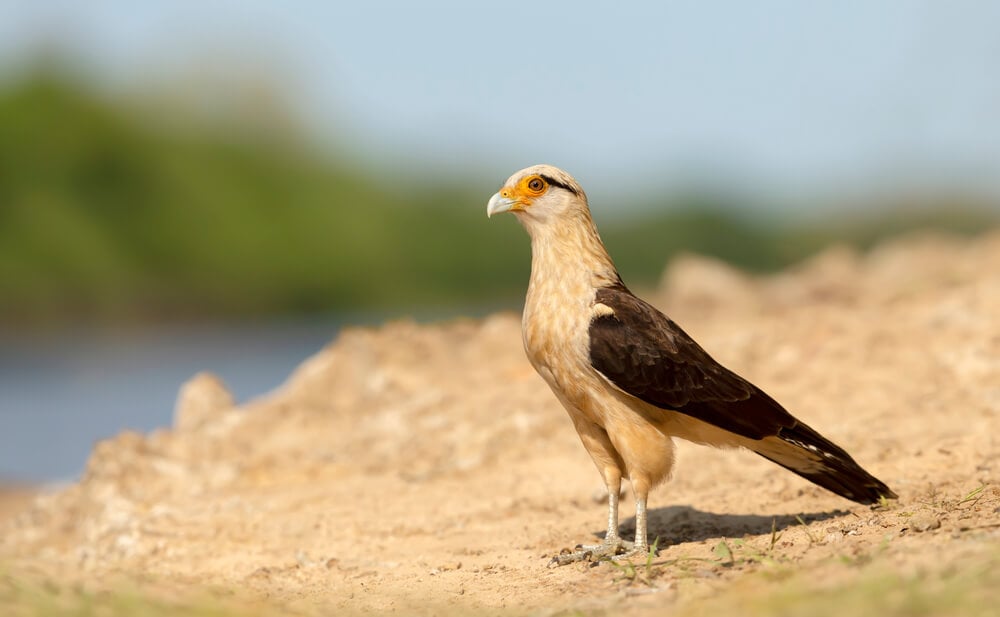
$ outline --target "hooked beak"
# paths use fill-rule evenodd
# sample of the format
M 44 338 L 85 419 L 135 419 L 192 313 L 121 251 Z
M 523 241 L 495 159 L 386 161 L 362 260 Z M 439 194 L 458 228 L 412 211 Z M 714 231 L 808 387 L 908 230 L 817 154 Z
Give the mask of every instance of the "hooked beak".
M 499 192 L 490 197 L 487 207 L 487 212 L 488 218 L 495 214 L 506 212 L 513 210 L 518 202 L 515 200 L 504 196 Z

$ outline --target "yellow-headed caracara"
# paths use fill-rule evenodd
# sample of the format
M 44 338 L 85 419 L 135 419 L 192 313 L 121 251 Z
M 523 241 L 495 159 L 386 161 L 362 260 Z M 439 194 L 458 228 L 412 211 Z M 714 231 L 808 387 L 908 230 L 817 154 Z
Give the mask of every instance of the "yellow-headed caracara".
M 556 564 L 605 557 L 625 558 L 647 552 L 647 493 L 670 474 L 674 458 L 673 436 L 713 446 L 746 448 L 839 495 L 866 505 L 896 496 L 891 489 L 860 467 L 845 451 L 796 418 L 762 390 L 718 363 L 674 322 L 626 289 L 598 234 L 583 190 L 569 174 L 553 166 L 539 165 L 515 172 L 488 202 L 487 215 L 512 211 L 530 235 L 532 251 L 531 273 L 522 320 L 523 342 L 530 362 L 565 407 L 583 443 L 605 481 L 609 497 L 608 528 L 604 543 L 554 558 Z M 618 529 L 618 499 L 623 476 L 630 480 L 636 503 L 634 544 L 622 541 Z

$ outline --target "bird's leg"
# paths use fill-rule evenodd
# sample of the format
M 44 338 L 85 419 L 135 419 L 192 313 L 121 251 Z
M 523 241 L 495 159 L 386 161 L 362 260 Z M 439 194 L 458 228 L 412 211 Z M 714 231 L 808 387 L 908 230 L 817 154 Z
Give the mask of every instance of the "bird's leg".
M 621 486 L 621 479 L 619 474 L 613 480 L 609 479 L 607 483 L 608 497 L 608 526 L 604 542 L 604 544 L 608 544 L 620 542 L 619 529 L 618 509 Z
M 645 496 L 637 499 L 636 504 L 636 526 L 634 548 L 635 551 L 640 551 L 644 553 L 648 551 L 647 520 L 648 522 L 647 511 L 647 499 Z
M 647 499 L 649 490 L 648 483 L 639 479 L 633 479 L 632 481 L 636 504 L 635 513 L 636 526 L 634 543 L 624 553 L 612 555 L 612 559 L 616 561 L 628 560 L 634 557 L 646 557 L 650 551 L 647 538 Z
M 621 484 L 621 475 L 617 469 L 610 469 L 605 471 L 605 479 L 608 492 L 608 527 L 603 543 L 595 545 L 578 545 L 574 551 L 566 550 L 552 559 L 549 566 L 559 566 L 580 561 L 598 561 L 603 558 L 612 557 L 623 551 L 631 549 L 631 544 L 622 540 L 619 534 L 618 517 L 618 512 Z

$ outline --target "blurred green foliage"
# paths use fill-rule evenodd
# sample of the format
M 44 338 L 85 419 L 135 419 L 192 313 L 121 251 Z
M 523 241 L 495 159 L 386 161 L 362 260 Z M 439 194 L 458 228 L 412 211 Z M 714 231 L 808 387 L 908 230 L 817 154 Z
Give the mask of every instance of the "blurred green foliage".
M 304 137 L 215 130 L 162 110 L 142 112 L 89 91 L 56 72 L 39 71 L 0 87 L 0 323 L 234 317 L 374 309 L 411 310 L 462 304 L 513 303 L 524 291 L 530 258 L 527 239 L 510 217 L 487 223 L 484 203 L 496 186 L 474 186 L 437 178 L 409 187 L 313 149 Z M 680 250 L 711 254 L 756 271 L 784 266 L 837 239 L 865 244 L 915 222 L 897 217 L 795 228 L 739 217 L 729 205 L 682 198 L 660 202 L 652 215 L 630 221 L 604 224 L 601 231 L 629 283 L 647 284 L 655 281 L 668 257 Z M 933 208 L 929 219 L 918 221 L 972 232 L 994 221 L 988 214 Z M 498 180 L 511 170 L 498 170 Z

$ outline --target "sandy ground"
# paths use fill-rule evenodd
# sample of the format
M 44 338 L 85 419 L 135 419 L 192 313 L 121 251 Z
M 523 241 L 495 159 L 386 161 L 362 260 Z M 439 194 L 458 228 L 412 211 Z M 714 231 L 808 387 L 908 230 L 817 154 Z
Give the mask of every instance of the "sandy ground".
M 346 331 L 266 398 L 238 408 L 215 377 L 200 375 L 181 388 L 175 427 L 148 435 L 122 434 L 97 445 L 79 484 L 36 498 L 17 514 L 0 515 L 0 560 L 10 572 L 95 586 L 127 584 L 162 590 L 214 589 L 304 612 L 478 609 L 514 609 L 545 614 L 574 609 L 639 613 L 668 605 L 689 603 L 738 586 L 750 573 L 775 567 L 813 573 L 819 581 L 845 576 L 845 565 L 875 559 L 899 571 L 921 570 L 1000 543 L 1000 233 L 969 241 L 930 236 L 902 238 L 863 256 L 836 247 L 781 275 L 757 279 L 696 256 L 674 260 L 652 298 L 718 359 L 755 382 L 797 415 L 841 445 L 902 497 L 884 507 L 866 508 L 832 495 L 750 453 L 681 444 L 674 478 L 651 497 L 650 531 L 662 548 L 654 575 L 639 587 L 628 571 L 608 565 L 547 568 L 552 554 L 603 533 L 605 511 L 599 478 L 561 407 L 524 359 L 516 314 L 430 325 L 403 322 Z M 632 500 L 622 501 L 624 533 L 632 532 Z

